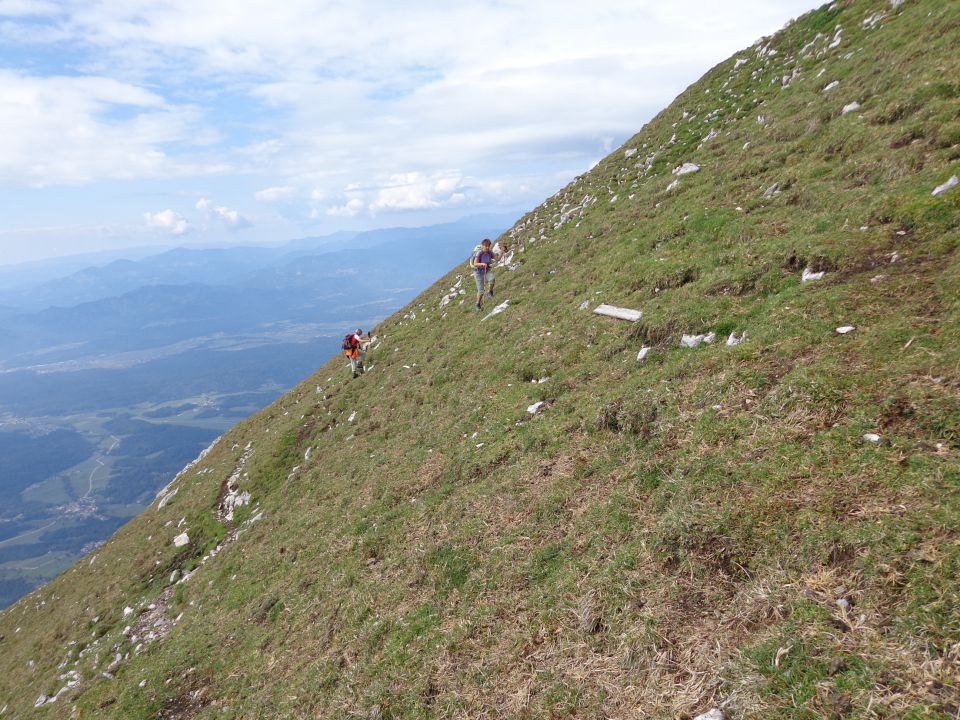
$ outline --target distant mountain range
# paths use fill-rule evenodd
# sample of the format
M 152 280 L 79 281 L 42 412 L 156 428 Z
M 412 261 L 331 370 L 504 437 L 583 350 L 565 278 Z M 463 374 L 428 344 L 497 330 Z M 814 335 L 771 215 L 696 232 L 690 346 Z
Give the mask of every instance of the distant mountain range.
M 300 238 L 272 247 L 242 246 L 206 249 L 178 248 L 140 257 L 115 257 L 110 252 L 105 263 L 90 261 L 77 270 L 69 258 L 11 266 L 0 266 L 0 313 L 10 314 L 17 310 L 35 311 L 54 306 L 67 307 L 123 294 L 145 286 L 199 284 L 244 286 L 247 276 L 267 268 L 292 266 L 303 257 L 328 256 L 335 251 L 385 248 L 398 244 L 420 252 L 451 249 L 480 235 L 508 225 L 507 216 L 477 215 L 456 222 L 418 228 L 391 228 L 360 232 L 340 232 L 325 236 Z

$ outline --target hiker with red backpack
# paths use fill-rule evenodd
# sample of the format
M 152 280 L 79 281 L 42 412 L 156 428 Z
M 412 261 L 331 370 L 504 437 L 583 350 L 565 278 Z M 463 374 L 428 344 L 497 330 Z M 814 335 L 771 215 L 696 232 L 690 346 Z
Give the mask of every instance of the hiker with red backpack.
M 372 342 L 373 338 L 368 331 L 366 340 L 363 337 L 363 332 L 359 327 L 356 331 L 345 336 L 342 345 L 345 354 L 349 359 L 352 372 L 352 377 L 356 378 L 364 372 L 364 362 L 367 345 Z
M 478 251 L 476 249 L 471 261 L 471 267 L 473 268 L 477 291 L 476 308 L 479 312 L 482 308 L 482 301 L 486 284 L 489 283 L 488 295 L 492 298 L 494 294 L 495 277 L 491 267 L 493 263 L 500 260 L 502 256 L 502 252 L 494 252 L 491 247 L 492 243 L 489 238 L 485 238 L 482 242 Z

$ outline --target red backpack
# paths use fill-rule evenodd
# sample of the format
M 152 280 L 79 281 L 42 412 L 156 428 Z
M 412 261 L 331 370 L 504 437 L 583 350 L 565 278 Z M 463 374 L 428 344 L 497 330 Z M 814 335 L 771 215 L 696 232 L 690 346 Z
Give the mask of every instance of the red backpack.
M 342 346 L 342 350 L 348 351 L 356 348 L 359 344 L 354 333 L 349 333 L 351 334 L 346 335 L 343 341 Z

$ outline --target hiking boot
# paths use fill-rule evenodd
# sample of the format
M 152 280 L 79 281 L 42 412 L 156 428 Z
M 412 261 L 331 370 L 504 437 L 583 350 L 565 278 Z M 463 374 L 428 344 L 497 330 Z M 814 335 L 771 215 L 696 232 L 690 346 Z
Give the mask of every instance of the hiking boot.
M 493 298 L 494 296 L 494 289 L 491 287 L 489 290 L 488 295 L 489 293 L 489 297 Z
M 475 305 L 477 311 L 483 310 L 482 309 L 482 304 L 479 302 L 478 301 Z

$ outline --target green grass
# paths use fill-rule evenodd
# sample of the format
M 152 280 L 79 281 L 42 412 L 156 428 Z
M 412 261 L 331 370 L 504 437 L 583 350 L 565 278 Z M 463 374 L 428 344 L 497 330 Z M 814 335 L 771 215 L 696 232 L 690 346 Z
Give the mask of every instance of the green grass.
M 497 292 L 511 307 L 482 323 L 470 303 L 439 305 L 463 269 L 458 267 L 378 328 L 373 370 L 354 382 L 337 357 L 272 406 L 239 424 L 175 485 L 179 491 L 162 510 L 148 509 L 101 549 L 0 616 L 0 700 L 17 716 L 118 718 L 497 717 L 691 717 L 723 702 L 735 718 L 944 718 L 956 716 L 960 491 L 960 191 L 932 198 L 930 190 L 960 170 L 956 133 L 960 7 L 931 0 L 905 3 L 894 13 L 880 0 L 827 6 L 717 66 L 606 160 L 522 218 L 508 234 L 519 268 L 501 271 Z M 135 643 L 125 634 L 127 605 L 139 615 L 159 601 L 178 623 L 162 640 Z M 228 529 L 215 516 L 222 483 L 235 472 L 249 442 L 252 450 L 237 483 L 253 496 Z M 643 321 L 631 325 L 577 309 L 584 300 L 641 308 Z M 38 694 L 58 691 L 68 667 L 84 678 L 53 705 L 32 709 Z M 672 169 L 690 160 L 703 166 L 668 194 Z M 712 331 L 718 343 L 681 349 L 680 335 Z M 801 283 L 804 267 L 827 270 L 823 281 Z M 110 681 L 102 676 L 116 652 L 127 655 Z M 197 572 L 169 592 L 172 570 Z M 176 550 L 171 538 L 188 528 L 192 545 Z M 747 331 L 746 343 L 728 348 L 726 335 Z M 862 21 L 880 10 L 888 17 L 871 29 Z M 837 24 L 844 28 L 840 47 L 827 49 Z M 555 227 L 586 196 L 598 198 Z M 801 69 L 786 89 L 781 77 Z M 839 114 L 854 99 L 861 110 Z

